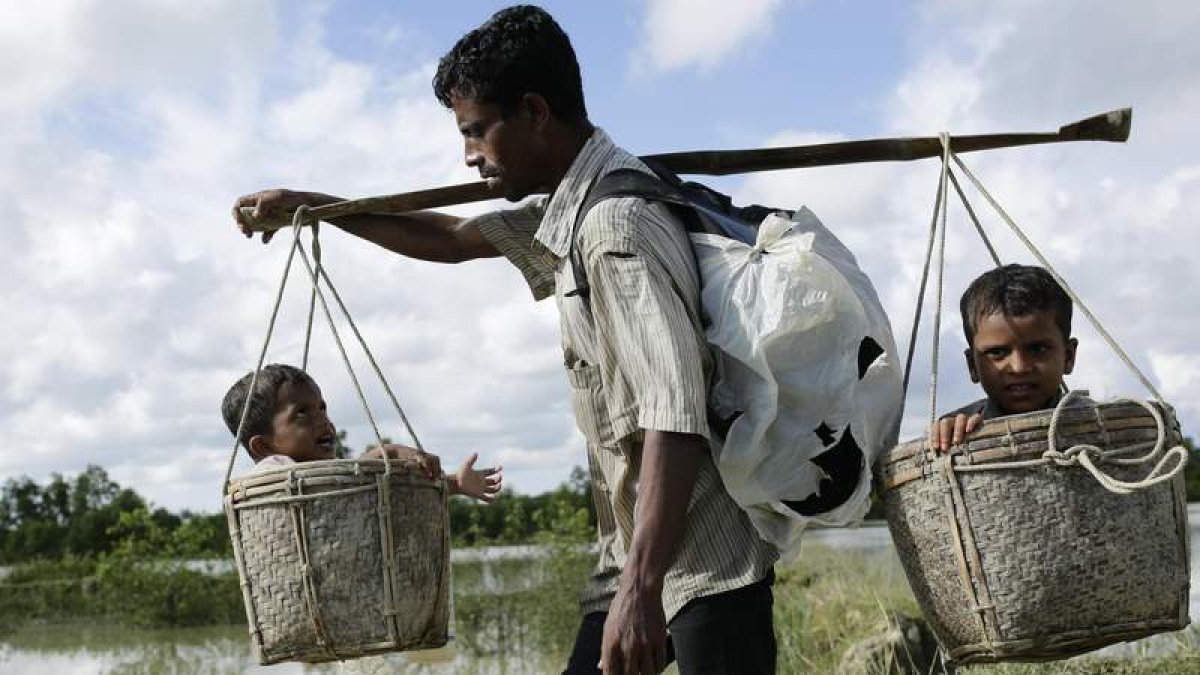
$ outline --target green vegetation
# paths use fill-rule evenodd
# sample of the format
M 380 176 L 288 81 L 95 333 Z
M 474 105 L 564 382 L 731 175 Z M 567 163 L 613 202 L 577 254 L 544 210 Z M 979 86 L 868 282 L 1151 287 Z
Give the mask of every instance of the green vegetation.
M 154 545 L 169 543 L 178 531 L 179 540 L 188 542 L 189 551 L 199 557 L 224 557 L 232 555 L 223 515 L 174 514 L 160 508 L 151 510 L 146 501 L 132 490 L 120 487 L 101 467 L 90 466 L 71 481 L 58 474 L 53 474 L 45 486 L 25 477 L 7 480 L 0 492 L 0 564 L 40 560 L 55 560 L 65 557 L 92 557 L 111 553 L 135 529 L 148 532 L 151 527 L 158 537 Z
M 454 578 L 457 648 L 467 659 L 481 659 L 507 672 L 550 672 L 562 666 L 570 647 L 579 618 L 575 596 L 595 559 L 583 547 L 548 544 L 544 555 L 531 560 L 474 561 L 454 564 Z M 916 606 L 895 558 L 889 553 L 838 552 L 812 545 L 796 561 L 779 565 L 775 593 L 775 618 L 779 649 L 779 672 L 835 673 L 853 646 L 886 630 L 890 613 L 916 614 Z M 59 562 L 24 565 L 13 575 L 25 582 L 72 573 L 86 579 L 67 592 L 54 585 L 26 585 L 27 595 L 18 607 L 9 588 L 0 602 L 4 618 L 59 620 L 101 615 L 144 625 L 182 624 L 209 611 L 208 623 L 242 622 L 236 577 L 228 574 L 203 578 L 203 586 L 191 585 L 185 572 L 137 565 L 103 571 L 75 558 Z M 1200 662 L 1200 631 L 1193 629 L 1162 638 L 1156 651 L 1134 646 L 1134 658 L 1084 656 L 1064 662 L 973 666 L 964 672 L 983 675 L 1108 674 L 1193 673 Z M 174 614 L 165 610 L 175 592 Z
M 112 482 L 101 468 L 91 467 L 71 481 L 55 475 L 44 486 L 27 479 L 9 480 L 0 491 L 0 562 L 12 565 L 0 582 L 0 635 L 33 621 L 54 623 L 103 618 L 114 624 L 152 627 L 239 624 L 245 621 L 236 575 L 194 569 L 182 561 L 229 558 L 223 515 L 172 514 L 150 506 L 139 495 Z M 455 545 L 539 543 L 544 554 L 529 560 L 476 560 L 453 565 L 458 650 L 515 673 L 558 669 L 566 658 L 580 617 L 575 598 L 594 561 L 585 544 L 593 537 L 595 515 L 583 470 L 575 469 L 570 480 L 553 491 L 533 497 L 506 492 L 491 506 L 455 498 L 450 505 Z M 795 561 L 778 565 L 775 602 L 780 672 L 836 672 L 850 648 L 886 630 L 891 613 L 918 615 L 917 607 L 892 553 L 838 552 L 811 546 Z M 1184 673 L 1200 672 L 1200 632 L 1194 628 L 1158 641 L 1154 652 L 1133 648 L 1136 658 L 1091 656 L 1041 665 L 1014 664 L 975 666 L 965 672 L 1001 675 Z M 1186 474 L 1190 499 L 1200 498 L 1200 456 L 1191 440 L 1185 441 L 1193 457 Z
M 576 466 L 571 472 L 569 480 L 554 490 L 535 496 L 517 494 L 505 489 L 492 504 L 484 504 L 458 496 L 450 500 L 449 513 L 454 545 L 458 547 L 489 545 L 508 545 L 565 541 L 584 542 L 592 540 L 595 536 L 596 514 L 584 469 Z

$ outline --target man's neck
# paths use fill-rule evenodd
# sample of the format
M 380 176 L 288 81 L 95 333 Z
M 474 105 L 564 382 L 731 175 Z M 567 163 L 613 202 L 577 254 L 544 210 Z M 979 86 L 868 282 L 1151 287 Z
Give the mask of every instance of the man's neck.
M 555 130 L 548 159 L 549 179 L 547 183 L 547 192 L 552 194 L 557 188 L 590 138 L 594 135 L 595 127 L 585 119 L 578 123 L 561 125 Z

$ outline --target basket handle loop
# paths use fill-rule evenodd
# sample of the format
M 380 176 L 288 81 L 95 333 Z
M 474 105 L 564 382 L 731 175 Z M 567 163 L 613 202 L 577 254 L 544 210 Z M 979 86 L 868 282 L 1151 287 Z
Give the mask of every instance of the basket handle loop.
M 1139 458 L 1124 463 L 1137 464 L 1158 460 L 1154 467 L 1144 479 L 1133 481 L 1122 481 L 1106 473 L 1096 464 L 1096 460 L 1106 460 L 1111 453 L 1091 444 L 1076 444 L 1064 451 L 1058 450 L 1058 429 L 1061 413 L 1071 401 L 1081 398 L 1087 393 L 1075 389 L 1062 397 L 1052 413 L 1047 435 L 1048 449 L 1043 453 L 1042 458 L 1062 467 L 1080 465 L 1089 472 L 1101 486 L 1115 494 L 1126 495 L 1173 479 L 1183 471 L 1188 457 L 1187 449 L 1178 444 L 1164 452 L 1167 434 L 1162 414 L 1157 407 L 1142 401 L 1127 399 L 1121 400 L 1139 405 L 1148 411 L 1155 421 L 1157 434 L 1154 446 L 1150 452 Z M 1173 465 L 1169 470 L 1165 469 L 1171 461 Z

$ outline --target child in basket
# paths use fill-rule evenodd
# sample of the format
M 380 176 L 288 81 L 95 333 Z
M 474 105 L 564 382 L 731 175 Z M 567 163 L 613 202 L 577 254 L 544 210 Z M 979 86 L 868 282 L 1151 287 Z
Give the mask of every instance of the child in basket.
M 320 389 L 313 379 L 303 370 L 285 364 L 273 364 L 262 367 L 252 394 L 249 390 L 253 372 L 243 376 L 227 392 L 222 403 L 222 414 L 230 432 L 236 434 L 248 395 L 250 403 L 240 441 L 256 464 L 253 471 L 262 471 L 299 462 L 335 459 L 336 430 L 328 417 Z M 450 494 L 461 494 L 488 503 L 494 500 L 501 489 L 502 475 L 500 467 L 475 469 L 474 465 L 478 458 L 478 453 L 468 456 L 457 473 L 445 475 Z M 416 468 L 431 479 L 442 473 L 438 457 L 397 443 L 369 449 L 362 458 L 388 458 Z
M 1078 341 L 1071 336 L 1072 303 L 1066 293 L 1050 274 L 1041 267 L 1012 264 L 990 270 L 973 281 L 962 296 L 960 306 L 964 331 L 968 344 L 965 354 L 971 379 L 982 386 L 987 397 L 946 415 L 933 425 L 929 434 L 930 447 L 941 452 L 961 443 L 984 419 L 1053 408 L 1061 398 L 1063 376 L 1073 371 Z

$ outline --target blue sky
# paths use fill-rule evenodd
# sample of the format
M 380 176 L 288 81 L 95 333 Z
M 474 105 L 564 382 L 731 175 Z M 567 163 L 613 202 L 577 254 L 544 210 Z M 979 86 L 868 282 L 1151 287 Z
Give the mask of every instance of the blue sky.
M 227 213 L 236 195 L 280 185 L 362 197 L 469 180 L 451 117 L 432 99 L 429 83 L 437 57 L 503 2 L 273 2 L 269 0 L 48 0 L 0 8 L 0 64 L 9 64 L 0 117 L 0 242 L 9 258 L 0 275 L 5 330 L 0 332 L 0 428 L 9 449 L 0 456 L 0 479 L 77 472 L 91 461 L 164 507 L 215 511 L 230 443 L 216 410 L 226 386 L 254 363 L 286 248 L 247 242 L 236 235 Z M 779 0 L 623 0 L 546 3 L 577 45 L 591 118 L 633 152 L 751 147 L 894 135 L 1042 130 L 1113 108 L 1134 106 L 1134 132 L 1127 145 L 1077 144 L 994 152 L 966 159 L 1167 396 L 1190 432 L 1200 420 L 1200 291 L 1193 251 L 1200 249 L 1200 134 L 1193 122 L 1200 105 L 1200 4 L 1183 0 L 1124 3 L 948 0 L 874 3 Z M 566 401 L 554 307 L 531 302 L 517 275 L 499 260 L 445 267 L 398 259 L 327 227 L 323 233 L 329 269 L 424 441 L 453 466 L 471 451 L 505 465 L 510 484 L 524 492 L 556 486 L 584 456 Z M 853 249 L 881 292 L 902 348 L 906 343 L 938 165 L 928 162 L 767 173 L 713 181 L 742 201 L 809 207 Z M 951 210 L 940 398 L 945 407 L 976 397 L 961 368 L 962 339 L 954 308 L 960 289 L 988 263 L 960 212 Z M 1079 316 L 1080 357 L 1075 384 L 1102 396 L 1146 395 Z M 313 366 L 336 420 L 360 446 L 370 435 L 327 333 L 319 330 Z M 271 360 L 299 361 L 303 292 L 297 283 L 289 295 Z M 927 411 L 928 331 L 923 333 L 904 434 L 917 434 Z M 1031 258 L 988 216 L 1003 257 L 1028 262 Z M 390 436 L 404 438 L 377 385 L 368 390 Z

